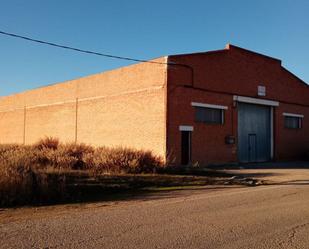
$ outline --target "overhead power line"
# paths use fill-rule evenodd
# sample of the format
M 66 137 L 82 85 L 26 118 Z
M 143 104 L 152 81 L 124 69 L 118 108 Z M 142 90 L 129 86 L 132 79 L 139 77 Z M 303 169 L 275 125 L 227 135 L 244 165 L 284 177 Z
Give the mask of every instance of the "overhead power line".
M 67 49 L 83 53 L 91 54 L 100 56 L 123 60 L 139 62 L 143 62 L 155 64 L 172 65 L 176 65 L 176 63 L 170 63 L 158 62 L 140 59 L 132 58 L 127 57 L 119 56 L 108 54 L 87 50 L 76 48 L 69 46 L 58 44 L 46 41 L 36 39 L 20 35 L 12 33 L 5 32 L 0 30 L 0 34 L 13 37 L 22 39 L 33 42 L 47 45 L 60 48 Z
M 166 65 L 183 67 L 189 69 L 191 73 L 191 83 L 193 87 L 194 81 L 194 71 L 193 67 L 190 66 L 185 64 L 169 62 L 161 62 L 146 60 L 134 58 L 120 56 L 102 53 L 88 50 L 81 49 L 69 46 L 59 44 L 41 40 L 36 39 L 16 34 L 3 31 L 0 30 L 0 34 L 8 36 L 25 40 L 33 42 L 51 46 L 74 51 L 84 53 L 100 56 L 117 59 L 130 61 L 147 63 L 156 64 Z

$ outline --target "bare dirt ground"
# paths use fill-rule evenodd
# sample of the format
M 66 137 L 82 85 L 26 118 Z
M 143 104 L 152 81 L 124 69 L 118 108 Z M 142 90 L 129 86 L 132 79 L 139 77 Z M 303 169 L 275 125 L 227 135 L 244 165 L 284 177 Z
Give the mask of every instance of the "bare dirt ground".
M 227 172 L 231 174 L 235 173 L 235 175 L 241 174 L 245 177 L 256 178 L 254 179 L 262 180 L 266 183 L 271 184 L 288 184 L 295 183 L 300 182 L 298 183 L 304 182 L 304 183 L 308 182 L 309 185 L 309 168 L 307 169 L 250 169 L 232 170 L 228 170 L 224 171 Z
M 11 209 L 4 209 L 0 211 L 0 248 L 204 248 L 309 248 L 309 169 L 301 167 L 294 169 L 284 168 L 256 168 L 227 170 L 229 173 L 251 178 L 259 178 L 270 185 L 249 187 L 230 185 L 195 187 L 174 191 L 167 190 L 152 195 L 136 196 L 133 200 L 100 202 L 83 204 L 58 205 L 38 208 L 30 207 Z

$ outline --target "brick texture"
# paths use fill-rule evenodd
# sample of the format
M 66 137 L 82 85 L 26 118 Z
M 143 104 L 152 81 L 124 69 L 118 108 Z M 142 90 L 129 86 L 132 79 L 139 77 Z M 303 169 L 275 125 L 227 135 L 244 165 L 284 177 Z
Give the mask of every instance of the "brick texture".
M 26 109 L 26 115 L 25 140 L 27 144 L 32 144 L 36 142 L 41 138 L 46 136 L 50 136 L 58 138 L 63 142 L 75 142 L 75 103 L 68 103 L 70 104 L 49 105 L 51 106 L 38 107 Z
M 98 146 L 121 146 L 149 150 L 165 158 L 166 134 L 166 65 L 144 63 L 134 65 L 66 82 L 48 86 L 1 98 L 0 103 L 0 143 L 22 143 L 31 144 L 45 136 L 59 137 L 62 142 L 72 142 L 76 141 L 92 144 Z M 153 61 L 166 63 L 166 56 Z
M 167 126 L 167 153 L 174 164 L 179 164 L 181 156 L 181 134 L 179 130 L 179 125 L 190 125 L 194 127 L 192 134 L 192 161 L 200 164 L 237 162 L 237 142 L 234 146 L 225 144 L 225 136 L 234 135 L 237 139 L 237 106 L 233 102 L 233 95 L 236 95 L 280 101 L 280 106 L 275 108 L 274 115 L 274 159 L 281 160 L 301 159 L 305 153 L 309 153 L 309 86 L 281 66 L 281 61 L 230 45 L 223 50 L 192 54 L 169 56 L 168 62 L 190 65 L 194 70 L 193 78 L 190 70 L 179 67 L 169 66 L 168 73 L 168 102 L 167 111 L 168 115 Z M 225 112 L 225 123 L 221 125 L 211 125 L 194 122 L 194 109 L 190 102 L 199 102 L 225 106 L 229 107 Z M 305 115 L 302 129 L 296 130 L 284 128 L 284 121 L 283 112 L 297 113 Z M 259 97 L 256 92 L 259 85 L 266 86 L 266 97 Z M 192 86 L 192 77 L 194 81 Z
M 232 97 L 236 95 L 279 101 L 280 105 L 274 108 L 274 159 L 279 160 L 301 159 L 309 150 L 309 86 L 283 67 L 280 60 L 276 59 L 230 45 L 226 49 L 215 51 L 158 58 L 155 62 L 167 62 L 186 65 L 166 65 L 142 63 L 66 82 L 32 90 L 6 97 L 0 98 L 0 143 L 25 143 L 30 144 L 45 136 L 59 137 L 64 142 L 82 142 L 99 146 L 123 146 L 151 150 L 156 154 L 169 159 L 172 164 L 179 164 L 181 156 L 181 135 L 179 125 L 189 125 L 194 127 L 192 134 L 192 161 L 200 164 L 237 162 L 237 140 L 235 145 L 225 145 L 225 138 L 228 134 L 237 137 L 237 106 Z M 195 111 L 190 102 L 197 102 L 227 106 L 224 125 L 209 125 L 195 122 L 194 115 Z M 304 114 L 303 128 L 298 130 L 284 128 L 283 112 Z M 266 97 L 259 97 L 257 89 L 260 84 L 266 87 Z
M 24 132 L 23 123 L 24 125 L 24 112 L 23 108 L 18 110 L 5 112 L 0 112 L 0 142 L 1 144 L 12 143 L 21 143 L 23 142 Z

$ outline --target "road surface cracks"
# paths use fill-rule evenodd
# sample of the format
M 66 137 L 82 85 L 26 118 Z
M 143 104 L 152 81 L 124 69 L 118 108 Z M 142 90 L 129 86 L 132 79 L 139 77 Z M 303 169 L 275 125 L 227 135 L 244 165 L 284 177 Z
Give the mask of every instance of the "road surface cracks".
M 304 249 L 296 244 L 298 243 L 294 243 L 297 236 L 296 236 L 298 232 L 304 228 L 309 225 L 309 222 L 305 223 L 302 224 L 298 225 L 297 225 L 288 230 L 289 232 L 287 238 L 284 240 L 279 242 L 280 247 L 285 248 L 290 248 L 299 249 L 297 248 Z

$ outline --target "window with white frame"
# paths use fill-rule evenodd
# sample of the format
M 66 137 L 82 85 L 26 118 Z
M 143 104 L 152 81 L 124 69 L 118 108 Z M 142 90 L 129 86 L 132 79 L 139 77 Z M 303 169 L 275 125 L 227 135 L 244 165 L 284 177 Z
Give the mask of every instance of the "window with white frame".
M 285 128 L 294 129 L 300 129 L 302 128 L 302 124 L 304 115 L 298 114 L 287 113 L 283 113 L 284 119 L 284 124 Z
M 195 110 L 195 120 L 196 122 L 200 122 L 208 124 L 224 124 L 224 116 L 225 112 L 224 112 L 227 107 L 225 106 L 214 105 L 201 103 L 192 102 L 191 106 L 194 106 Z

